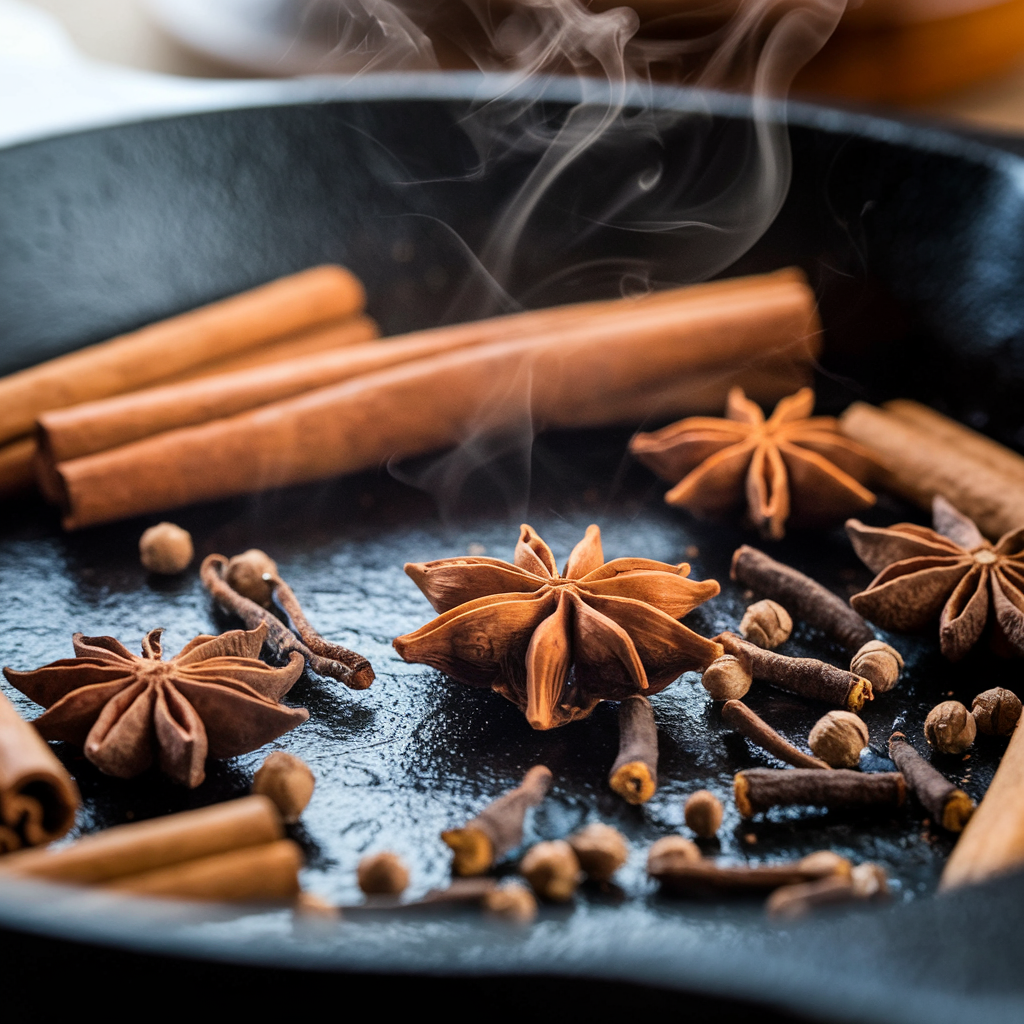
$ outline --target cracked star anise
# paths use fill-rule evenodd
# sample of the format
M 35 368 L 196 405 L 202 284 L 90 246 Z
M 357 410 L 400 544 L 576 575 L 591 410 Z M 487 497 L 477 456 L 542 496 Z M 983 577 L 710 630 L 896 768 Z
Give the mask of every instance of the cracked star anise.
M 206 757 L 225 758 L 252 751 L 309 719 L 307 710 L 278 703 L 304 670 L 302 654 L 293 653 L 287 665 L 274 668 L 257 659 L 267 633 L 265 624 L 254 630 L 234 630 L 216 637 L 198 635 L 173 657 L 163 661 L 160 628 L 147 633 L 142 642 L 142 658 L 134 655 L 112 637 L 72 637 L 76 658 L 63 659 L 28 673 L 3 668 L 9 682 L 47 710 L 32 723 L 46 740 L 63 740 L 83 747 L 85 756 L 104 773 L 128 779 L 144 771 L 155 761 L 172 780 L 192 788 L 204 781 Z
M 811 417 L 815 398 L 813 389 L 804 388 L 780 401 L 767 421 L 758 405 L 747 399 L 742 389 L 734 386 L 728 395 L 726 418 L 690 417 L 651 433 L 636 434 L 629 450 L 655 473 L 675 485 L 665 496 L 666 502 L 708 519 L 746 502 L 751 522 L 769 539 L 783 538 L 787 519 L 800 526 L 827 525 L 874 504 L 876 496 L 862 485 L 877 467 L 868 450 L 840 434 L 833 417 Z
M 468 557 L 407 564 L 404 568 L 440 615 L 415 632 L 395 639 L 394 646 L 405 661 L 427 664 L 469 686 L 493 689 L 519 706 L 534 729 L 550 729 L 587 716 L 601 700 L 618 700 L 637 693 L 651 695 L 663 689 L 685 671 L 702 668 L 723 652 L 720 645 L 693 632 L 677 620 L 720 591 L 717 581 L 690 581 L 688 564 L 673 565 L 647 559 L 619 558 L 605 564 L 598 526 L 591 525 L 559 575 L 552 551 L 529 525 L 523 525 L 512 564 L 492 557 Z
M 980 639 L 992 611 L 996 645 L 1024 655 L 1024 527 L 1008 532 L 993 545 L 982 536 L 975 524 L 939 495 L 933 500 L 933 529 L 902 522 L 890 528 L 871 528 L 854 519 L 845 525 L 858 557 L 877 575 L 866 590 L 851 597 L 851 604 L 860 614 L 884 628 L 899 631 L 916 631 L 939 617 L 940 649 L 946 658 L 959 661 Z

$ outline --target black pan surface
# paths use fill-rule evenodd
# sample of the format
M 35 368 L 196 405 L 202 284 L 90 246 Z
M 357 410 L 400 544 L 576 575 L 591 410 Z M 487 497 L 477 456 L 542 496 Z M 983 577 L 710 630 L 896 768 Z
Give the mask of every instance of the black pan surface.
M 378 679 L 360 694 L 305 676 L 288 697 L 311 710 L 310 722 L 273 744 L 305 758 L 318 777 L 317 795 L 294 834 L 307 853 L 306 886 L 333 900 L 355 902 L 354 864 L 366 850 L 394 848 L 413 865 L 412 897 L 447 881 L 449 857 L 437 835 L 516 783 L 531 763 L 549 764 L 557 787 L 529 823 L 527 840 L 560 837 L 591 819 L 611 822 L 633 840 L 634 854 L 613 892 L 582 891 L 574 906 L 544 910 L 535 926 L 521 931 L 458 915 L 347 921 L 339 926 L 297 925 L 286 911 L 228 913 L 203 908 L 121 907 L 91 895 L 0 889 L 0 921 L 11 931 L 165 955 L 343 974 L 581 979 L 761 1002 L 828 1020 L 1012 1020 L 1024 1013 L 1020 931 L 1024 921 L 1024 877 L 941 898 L 933 895 L 950 843 L 913 808 L 891 816 L 785 812 L 742 823 L 730 799 L 733 772 L 773 761 L 727 730 L 695 677 L 686 676 L 655 699 L 663 782 L 644 808 L 625 807 L 604 784 L 617 744 L 614 706 L 601 705 L 590 719 L 550 733 L 534 733 L 513 705 L 398 660 L 389 643 L 432 614 L 401 564 L 462 554 L 471 543 L 510 558 L 520 520 L 529 521 L 563 559 L 590 521 L 602 525 L 606 554 L 693 561 L 695 576 L 721 580 L 724 593 L 687 620 L 706 636 L 737 625 L 746 601 L 727 578 L 730 553 L 748 537 L 735 523 L 699 524 L 663 506 L 661 485 L 625 457 L 626 430 L 544 434 L 526 458 L 514 448 L 464 475 L 450 464 L 446 490 L 424 493 L 442 474 L 431 460 L 332 482 L 182 510 L 172 517 L 192 532 L 198 553 L 267 549 L 323 633 L 370 657 Z M 364 83 L 360 99 L 213 113 L 88 132 L 0 151 L 0 370 L 5 372 L 320 261 L 349 265 L 367 284 L 370 310 L 388 334 L 486 312 L 470 252 L 482 244 L 495 210 L 534 166 L 528 152 L 481 164 L 466 124 L 479 81 L 441 75 L 433 93 L 375 99 Z M 790 108 L 794 180 L 782 211 L 766 235 L 726 272 L 746 273 L 799 263 L 818 291 L 826 331 L 818 407 L 836 410 L 856 398 L 918 397 L 1014 446 L 1024 444 L 1024 162 L 1005 151 L 944 133 L 809 107 Z M 660 90 L 661 136 L 625 150 L 586 155 L 577 177 L 549 192 L 527 230 L 509 283 L 512 296 L 532 306 L 613 294 L 624 278 L 666 283 L 693 277 L 692 251 L 677 234 L 628 231 L 591 214 L 602 193 L 660 161 L 663 184 L 633 202 L 631 217 L 663 211 L 667 190 L 694 187 L 749 150 L 752 124 L 744 102 L 680 90 Z M 148 628 L 165 626 L 167 649 L 234 623 L 212 607 L 194 571 L 169 581 L 145 575 L 135 545 L 149 518 L 66 535 L 43 505 L 11 504 L 0 512 L 0 658 L 21 670 L 70 655 L 70 633 L 111 634 L 134 646 Z M 646 845 L 681 828 L 684 795 L 701 786 L 719 793 L 728 808 L 720 837 L 706 852 L 755 864 L 826 848 L 884 864 L 895 882 L 891 906 L 827 914 L 797 925 L 768 924 L 757 904 L 691 904 L 661 899 L 643 876 Z M 77 834 L 244 794 L 266 750 L 211 766 L 205 784 L 186 792 L 150 774 L 128 782 L 102 777 L 75 749 L 59 749 L 85 799 Z M 927 709 L 950 694 L 963 701 L 994 684 L 1019 690 L 1019 666 L 980 653 L 951 670 L 930 637 L 898 638 L 909 668 L 899 690 L 876 700 L 863 715 L 879 752 L 896 722 L 919 740 Z M 795 531 L 772 552 L 848 595 L 870 580 L 839 530 L 821 535 Z M 763 687 L 748 700 L 798 741 L 824 710 Z M 1002 748 L 982 740 L 968 758 L 939 765 L 977 798 L 984 792 Z M 844 658 L 823 636 L 801 626 L 786 652 Z M 574 85 L 553 84 L 543 110 L 549 124 L 564 116 Z M 884 498 L 869 518 L 880 525 L 922 514 Z M 2 683 L 26 716 L 39 709 Z

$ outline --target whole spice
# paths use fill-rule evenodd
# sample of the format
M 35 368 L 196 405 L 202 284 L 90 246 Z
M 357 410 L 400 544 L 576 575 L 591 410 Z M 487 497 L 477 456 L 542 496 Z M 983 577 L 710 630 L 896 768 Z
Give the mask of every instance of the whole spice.
M 562 839 L 537 843 L 527 851 L 520 864 L 519 870 L 537 896 L 546 902 L 567 902 L 572 898 L 579 883 L 582 874 L 579 861 L 570 844 Z
M 5 677 L 18 689 L 48 709 L 32 723 L 43 737 L 82 745 L 86 758 L 107 774 L 126 779 L 142 773 L 154 762 L 174 781 L 194 789 L 204 780 L 206 757 L 225 758 L 252 751 L 308 720 L 308 710 L 283 706 L 280 702 L 302 672 L 302 658 L 294 653 L 286 666 L 274 669 L 257 658 L 268 632 L 263 625 L 250 631 L 234 630 L 217 637 L 199 635 L 170 660 L 163 660 L 160 629 L 151 630 L 142 641 L 142 657 L 134 656 L 113 637 L 72 637 L 76 658 L 61 660 L 27 673 L 4 668 Z
M 653 877 L 660 872 L 666 871 L 680 864 L 688 864 L 700 862 L 703 858 L 699 848 L 694 842 L 679 835 L 673 835 L 664 837 L 654 842 L 649 849 L 647 860 L 647 872 Z
M 774 601 L 767 599 L 756 602 L 747 608 L 739 626 L 740 635 L 757 646 L 767 649 L 774 649 L 789 639 L 793 628 L 793 621 L 786 609 Z
M 894 732 L 889 741 L 889 756 L 903 775 L 910 790 L 921 804 L 932 816 L 933 820 L 947 830 L 953 832 L 961 832 L 974 812 L 974 804 L 968 794 L 955 786 L 944 777 L 915 750 L 902 732 Z
M 873 631 L 864 619 L 843 600 L 812 578 L 752 547 L 743 545 L 734 552 L 731 567 L 731 578 L 743 586 L 780 604 L 793 616 L 824 632 L 849 650 L 854 650 L 875 639 Z
M 547 794 L 552 784 L 552 773 L 544 765 L 536 765 L 528 771 L 520 786 L 498 798 L 473 819 L 461 827 L 443 832 L 441 838 L 454 851 L 453 872 L 461 877 L 483 874 L 522 842 L 525 814 L 528 809 L 540 803 Z
M 402 859 L 394 853 L 388 850 L 364 856 L 360 861 L 357 868 L 357 879 L 360 890 L 367 895 L 383 895 L 396 896 L 405 890 L 409 882 L 409 871 Z
M 609 774 L 609 787 L 629 803 L 636 805 L 648 801 L 656 792 L 658 755 L 657 732 L 650 703 L 644 696 L 634 695 L 622 701 L 619 708 L 620 748 Z
M 978 731 L 986 735 L 1007 736 L 1012 734 L 1021 715 L 1022 705 L 1020 700 L 1013 692 L 1001 687 L 996 687 L 979 694 L 973 699 L 972 712 Z
M 277 565 L 266 553 L 258 549 L 250 549 L 233 557 L 228 561 L 224 576 L 225 582 L 240 595 L 264 607 L 269 607 L 273 598 L 274 580 L 278 575 Z
M 252 792 L 268 796 L 278 808 L 285 823 L 292 824 L 297 822 L 310 801 L 315 787 L 315 779 L 311 770 L 300 758 L 283 751 L 273 751 L 265 760 L 254 776 Z
M 687 826 L 699 837 L 703 839 L 711 839 L 716 835 L 721 825 L 723 817 L 723 809 L 721 803 L 715 795 L 706 790 L 698 790 L 688 797 L 684 806 L 684 819 Z
M 623 700 L 635 694 L 650 696 L 665 688 L 684 671 L 703 667 L 721 653 L 720 646 L 688 629 L 677 620 L 720 591 L 716 581 L 690 581 L 688 564 L 672 565 L 645 559 L 621 558 L 605 563 L 598 526 L 590 526 L 559 575 L 552 551 L 530 526 L 523 524 L 512 564 L 494 558 L 466 556 L 404 567 L 440 615 L 415 632 L 397 638 L 393 645 L 405 661 L 428 664 L 468 686 L 489 687 L 517 704 L 535 729 L 550 729 L 587 716 L 601 700 Z
M 531 890 L 517 882 L 510 882 L 487 893 L 482 900 L 482 907 L 488 913 L 494 916 L 519 923 L 529 923 L 537 916 L 537 902 Z
M 852 673 L 816 659 L 787 657 L 771 651 L 764 650 L 731 633 L 723 633 L 717 639 L 728 653 L 744 657 L 750 666 L 752 677 L 768 682 L 778 687 L 811 699 L 823 701 L 838 707 L 854 711 L 860 710 L 866 702 L 874 698 L 871 682 Z
M 856 652 L 851 661 L 850 672 L 868 679 L 872 684 L 875 693 L 887 692 L 894 688 L 904 667 L 904 661 L 899 652 L 890 645 L 878 640 L 871 640 L 865 644 Z
M 609 881 L 617 870 L 627 861 L 629 853 L 628 844 L 623 836 L 611 826 L 601 823 L 593 823 L 570 836 L 567 840 L 575 853 L 582 869 L 589 879 L 599 883 Z
M 701 676 L 701 682 L 713 700 L 720 701 L 740 700 L 749 690 L 753 681 L 752 670 L 749 657 L 741 652 L 725 654 L 717 658 L 707 666 Z
M 750 769 L 737 773 L 734 779 L 734 790 L 737 807 L 743 817 L 748 818 L 776 806 L 800 805 L 831 808 L 840 808 L 871 805 L 895 807 L 902 805 L 905 799 L 906 786 L 901 773 L 864 773 L 843 769 L 824 771 L 808 769 Z
M 729 700 L 722 709 L 722 720 L 772 755 L 796 767 L 812 769 L 828 769 L 831 765 L 801 751 L 786 740 L 743 703 L 737 700 Z
M 162 522 L 147 529 L 142 535 L 139 542 L 140 563 L 149 571 L 159 574 L 172 575 L 182 572 L 190 563 L 195 555 L 191 536 L 187 531 L 173 523 Z
M 830 711 L 815 723 L 809 734 L 808 743 L 815 755 L 833 768 L 852 769 L 858 767 L 861 751 L 869 744 L 869 735 L 867 727 L 861 719 L 850 712 L 840 711 Z
M 801 860 L 788 863 L 752 866 L 742 865 L 721 865 L 708 860 L 694 861 L 673 860 L 666 858 L 649 863 L 648 874 L 659 882 L 664 891 L 681 895 L 692 895 L 707 891 L 730 892 L 758 892 L 829 877 L 850 878 L 850 865 L 848 861 L 828 851 L 820 851 Z
M 885 870 L 878 865 L 865 862 L 853 868 L 849 876 L 835 875 L 812 881 L 783 886 L 773 892 L 766 903 L 766 912 L 771 917 L 791 920 L 804 916 L 818 907 L 839 905 L 852 902 L 883 899 L 888 896 L 888 882 Z
M 493 878 L 476 877 L 455 879 L 446 888 L 429 890 L 421 899 L 404 903 L 392 900 L 371 900 L 359 904 L 342 906 L 342 913 L 347 918 L 375 918 L 411 912 L 433 911 L 448 906 L 482 906 L 488 897 L 498 889 L 497 881 Z
M 924 730 L 925 737 L 930 746 L 940 753 L 947 754 L 961 754 L 972 746 L 976 736 L 977 726 L 973 716 L 964 705 L 956 701 L 945 701 L 935 706 L 929 713 L 925 721 Z
M 337 680 L 352 689 L 365 689 L 373 682 L 374 674 L 369 662 L 360 655 L 341 646 L 327 642 L 310 628 L 303 615 L 301 620 L 307 635 L 300 641 L 277 616 L 232 588 L 225 579 L 229 560 L 220 554 L 210 554 L 202 563 L 200 574 L 204 586 L 225 610 L 239 617 L 250 630 L 262 627 L 266 630 L 265 641 L 276 657 L 283 658 L 299 652 L 312 672 Z M 291 617 L 297 606 L 294 596 L 279 578 L 275 578 L 275 594 L 286 591 L 285 596 L 291 609 L 284 608 Z M 317 650 L 312 650 L 305 640 L 309 637 L 316 637 Z
M 845 526 L 859 558 L 877 574 L 868 588 L 850 599 L 855 609 L 887 630 L 908 631 L 918 630 L 939 617 L 940 650 L 949 660 L 961 660 L 977 642 L 991 618 L 998 643 L 1019 654 L 1024 654 L 1024 526 L 1006 533 L 994 546 L 984 538 L 974 523 L 939 495 L 933 500 L 933 530 L 904 522 L 887 529 L 868 527 L 854 519 Z

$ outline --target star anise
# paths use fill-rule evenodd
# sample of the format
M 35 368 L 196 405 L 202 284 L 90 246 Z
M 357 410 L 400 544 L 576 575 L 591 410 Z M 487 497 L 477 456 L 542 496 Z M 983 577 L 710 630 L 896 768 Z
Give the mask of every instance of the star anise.
M 591 525 L 559 575 L 552 551 L 529 525 L 522 525 L 513 564 L 491 557 L 465 557 L 405 565 L 405 570 L 441 615 L 420 629 L 393 642 L 405 661 L 427 664 L 469 686 L 493 689 L 519 706 L 534 729 L 549 729 L 587 716 L 601 700 L 619 700 L 636 693 L 655 694 L 685 671 L 703 668 L 723 652 L 720 645 L 693 632 L 677 620 L 720 591 L 718 582 L 688 580 L 689 566 L 636 558 L 619 558 L 605 564 L 598 526 Z
M 76 658 L 63 659 L 33 671 L 2 670 L 11 684 L 48 710 L 33 721 L 40 734 L 48 740 L 61 740 L 82 746 L 86 757 L 104 773 L 128 779 L 146 770 L 156 758 L 162 771 L 173 780 L 191 788 L 204 781 L 206 757 L 225 758 L 252 751 L 309 719 L 308 711 L 278 703 L 303 672 L 304 660 L 294 652 L 286 666 L 274 668 L 257 659 L 267 633 L 264 625 L 257 629 L 230 631 L 217 637 L 198 635 L 170 660 L 162 660 L 161 629 L 151 630 L 142 641 L 142 657 L 133 655 L 113 637 L 72 637 Z
M 854 519 L 845 526 L 858 556 L 877 575 L 866 590 L 851 597 L 851 604 L 861 615 L 886 629 L 905 632 L 920 629 L 938 616 L 941 652 L 951 660 L 959 660 L 977 643 L 994 609 L 995 644 L 1024 655 L 1024 527 L 1008 532 L 993 545 L 983 537 L 975 524 L 939 495 L 933 501 L 933 529 L 902 522 L 890 528 L 871 528 Z
M 726 418 L 690 417 L 651 433 L 636 434 L 630 445 L 631 452 L 654 472 L 675 485 L 665 496 L 665 501 L 703 518 L 712 518 L 746 501 L 751 521 L 767 538 L 783 538 L 787 519 L 801 526 L 826 525 L 874 504 L 876 496 L 863 486 L 877 466 L 867 449 L 841 435 L 833 417 L 811 417 L 815 398 L 813 390 L 807 387 L 780 401 L 767 421 L 758 405 L 746 398 L 742 389 L 734 386 L 728 395 Z

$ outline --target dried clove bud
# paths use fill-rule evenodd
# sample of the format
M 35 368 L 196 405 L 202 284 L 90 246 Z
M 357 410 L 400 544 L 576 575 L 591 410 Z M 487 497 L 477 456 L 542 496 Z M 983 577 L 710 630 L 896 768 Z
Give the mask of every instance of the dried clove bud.
M 630 804 L 636 805 L 648 801 L 656 792 L 658 753 L 657 731 L 650 702 L 642 695 L 633 695 L 620 702 L 618 719 L 620 732 L 620 743 L 619 752 L 609 774 L 609 786 Z
M 1013 733 L 1021 714 L 1022 704 L 1020 700 L 1012 691 L 999 687 L 984 691 L 976 696 L 972 704 L 972 713 L 979 731 L 986 735 L 1007 736 Z
M 889 741 L 889 756 L 906 780 L 908 787 L 922 805 L 942 827 L 952 832 L 961 832 L 974 812 L 974 804 L 969 795 L 955 786 L 942 775 L 913 748 L 903 733 L 894 732 Z
M 706 790 L 699 790 L 690 795 L 684 806 L 684 819 L 687 826 L 701 838 L 706 839 L 713 838 L 721 825 L 723 816 L 723 810 L 721 802 L 710 792 Z
M 368 895 L 397 895 L 405 890 L 409 882 L 409 871 L 402 859 L 395 852 L 383 851 L 365 856 L 360 860 L 357 870 L 357 879 L 360 890 Z
M 481 901 L 485 911 L 494 916 L 518 923 L 529 923 L 537 916 L 537 902 L 531 890 L 516 882 L 511 882 L 486 894 Z
M 815 755 L 833 768 L 853 769 L 859 765 L 860 752 L 869 744 L 869 736 L 867 727 L 861 719 L 853 713 L 844 711 L 831 711 L 825 715 L 812 727 L 808 739 L 808 743 Z
M 903 658 L 895 648 L 879 640 L 872 640 L 862 646 L 852 658 L 850 666 L 851 672 L 870 681 L 874 691 L 879 693 L 886 692 L 894 688 L 904 667 Z
M 789 613 L 778 603 L 769 599 L 765 599 L 748 606 L 740 624 L 739 631 L 745 639 L 764 649 L 774 649 L 789 639 L 793 629 L 793 622 Z
M 659 882 L 665 891 L 681 895 L 688 895 L 710 890 L 715 891 L 749 892 L 771 890 L 786 886 L 834 877 L 849 881 L 851 874 L 850 864 L 846 859 L 827 851 L 821 851 L 794 862 L 752 866 L 744 865 L 721 865 L 708 860 L 673 862 L 667 857 L 649 864 L 649 874 Z
M 647 864 L 647 873 L 654 877 L 679 865 L 696 863 L 703 860 L 700 849 L 690 840 L 678 835 L 672 835 L 660 839 L 654 842 L 648 851 Z
M 722 720 L 727 724 L 777 758 L 796 767 L 807 768 L 828 769 L 830 765 L 797 749 L 740 700 L 730 700 L 722 707 Z
M 263 607 L 269 607 L 273 596 L 274 580 L 278 574 L 278 568 L 274 560 L 261 550 L 253 548 L 231 558 L 228 562 L 225 574 L 225 580 L 235 591 Z
M 818 907 L 841 905 L 845 903 L 883 899 L 888 895 L 888 882 L 885 870 L 878 865 L 866 862 L 853 868 L 849 875 L 834 875 L 813 881 L 788 885 L 775 890 L 766 902 L 766 911 L 770 917 L 792 920 L 804 916 Z
M 585 874 L 594 882 L 605 882 L 610 880 L 613 875 L 628 859 L 629 849 L 627 841 L 616 829 L 604 823 L 592 823 L 569 837 L 568 842 L 573 849 Z
M 141 564 L 150 572 L 166 575 L 172 575 L 182 572 L 191 562 L 194 556 L 193 542 L 189 532 L 171 522 L 162 522 L 145 530 L 139 541 L 139 551 Z
M 741 654 L 725 654 L 712 662 L 703 672 L 701 682 L 714 701 L 740 700 L 748 692 L 752 684 L 752 676 L 748 659 Z
M 311 770 L 301 759 L 283 751 L 276 751 L 269 754 L 254 776 L 252 792 L 268 796 L 277 807 L 284 822 L 291 824 L 297 822 L 310 801 L 315 787 L 315 778 Z
M 954 701 L 945 701 L 934 707 L 928 714 L 924 727 L 925 737 L 930 746 L 940 753 L 953 754 L 962 753 L 972 745 L 976 737 L 977 727 L 974 717 L 961 702 Z
M 798 805 L 833 808 L 876 805 L 893 807 L 902 805 L 905 799 L 906 783 L 900 772 L 867 774 L 844 769 L 825 771 L 811 769 L 747 769 L 734 776 L 734 794 L 741 816 L 748 818 L 776 806 Z
M 572 898 L 581 878 L 580 863 L 571 845 L 562 839 L 537 843 L 525 855 L 520 865 L 520 873 L 526 878 L 537 897 L 549 902 L 566 902 Z

